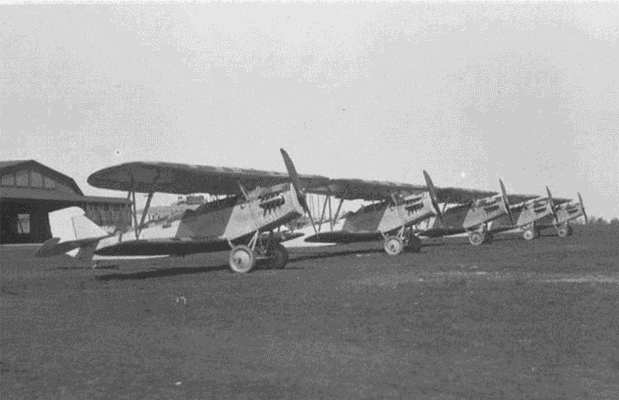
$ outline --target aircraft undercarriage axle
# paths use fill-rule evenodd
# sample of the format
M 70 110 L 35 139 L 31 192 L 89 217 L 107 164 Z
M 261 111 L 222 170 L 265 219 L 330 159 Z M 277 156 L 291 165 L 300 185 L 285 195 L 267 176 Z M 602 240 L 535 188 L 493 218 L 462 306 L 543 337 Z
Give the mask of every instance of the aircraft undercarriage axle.
M 229 258 L 229 265 L 232 272 L 239 273 L 248 273 L 257 268 L 259 261 L 266 260 L 266 266 L 270 269 L 284 269 L 289 258 L 289 254 L 286 248 L 275 240 L 272 233 L 272 231 L 266 244 L 261 239 L 258 232 L 249 243 L 249 246 L 245 245 L 237 245 L 232 248 Z
M 384 245 L 384 249 L 387 254 L 392 255 L 398 255 L 405 249 L 415 252 L 419 252 L 421 250 L 422 244 L 421 240 L 410 230 L 401 229 L 397 235 L 391 235 L 385 237 Z
M 388 236 L 385 240 L 384 245 L 384 249 L 386 253 L 393 256 L 398 255 L 403 251 L 404 247 L 404 243 L 403 239 L 397 236 Z
M 573 232 L 573 228 L 568 224 L 562 224 L 564 225 L 559 225 L 557 228 L 557 235 L 562 238 L 569 236 L 571 236 Z
M 492 233 L 480 231 L 473 231 L 475 232 L 470 232 L 468 236 L 469 241 L 472 245 L 477 246 L 481 245 L 485 243 L 492 243 L 493 239 L 493 237 Z
M 535 239 L 539 237 L 539 230 L 532 228 L 528 229 L 526 229 L 523 233 L 523 238 L 528 241 L 534 240 Z

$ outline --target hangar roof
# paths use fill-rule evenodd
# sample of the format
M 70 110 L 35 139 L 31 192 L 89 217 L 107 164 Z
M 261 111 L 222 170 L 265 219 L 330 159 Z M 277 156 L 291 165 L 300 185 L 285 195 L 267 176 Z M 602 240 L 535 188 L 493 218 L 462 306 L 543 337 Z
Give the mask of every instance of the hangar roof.
M 48 173 L 50 177 L 58 179 L 77 194 L 83 196 L 83 193 L 75 181 L 70 177 L 40 163 L 34 160 L 7 160 L 5 161 L 0 161 L 0 176 L 13 171 L 23 170 L 34 166 L 35 168 Z
M 0 161 L 0 177 L 4 177 L 0 185 L 0 198 L 5 199 L 9 198 L 13 199 L 57 201 L 83 203 L 88 202 L 93 203 L 98 202 L 103 203 L 130 204 L 129 200 L 124 198 L 85 196 L 77 184 L 74 179 L 34 160 L 8 160 L 4 161 Z M 22 176 L 23 181 L 20 185 L 16 176 L 25 171 L 29 171 Z M 37 184 L 33 184 L 35 181 L 34 174 L 30 176 L 30 171 L 34 171 L 38 173 Z M 17 173 L 10 177 L 5 177 L 12 173 Z

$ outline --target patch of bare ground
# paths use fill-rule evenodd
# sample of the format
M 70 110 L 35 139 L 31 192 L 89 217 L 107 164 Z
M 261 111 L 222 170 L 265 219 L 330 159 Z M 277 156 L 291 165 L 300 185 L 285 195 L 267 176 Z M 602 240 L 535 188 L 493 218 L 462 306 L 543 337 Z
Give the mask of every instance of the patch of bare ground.
M 2 291 L 0 295 L 1 318 L 0 391 L 1 399 L 79 399 L 102 398 L 126 399 L 283 398 L 436 398 L 440 399 L 555 398 L 619 398 L 619 292 L 617 288 L 619 232 L 601 229 L 577 228 L 574 236 L 564 239 L 545 237 L 533 242 L 499 236 L 494 244 L 475 247 L 455 241 L 423 247 L 422 252 L 390 257 L 380 252 L 380 243 L 297 252 L 284 271 L 259 271 L 245 276 L 230 274 L 225 267 L 227 253 L 130 264 L 124 261 L 117 270 L 65 270 L 61 261 L 31 260 L 32 250 L 0 249 Z

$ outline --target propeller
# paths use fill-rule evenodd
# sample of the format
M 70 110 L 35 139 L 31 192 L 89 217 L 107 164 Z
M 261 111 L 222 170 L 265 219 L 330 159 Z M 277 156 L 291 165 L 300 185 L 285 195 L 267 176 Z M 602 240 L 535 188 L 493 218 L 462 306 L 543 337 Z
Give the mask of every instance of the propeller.
M 433 207 L 439 221 L 443 224 L 443 215 L 439 207 L 439 204 L 436 189 L 428 173 L 424 170 L 423 172 L 425 181 L 427 186 Z
M 588 218 L 585 210 L 583 201 L 582 197 L 580 193 L 577 193 L 578 195 L 579 200 L 582 212 L 585 219 L 585 223 L 588 224 Z
M 286 151 L 282 148 L 279 148 L 281 153 L 293 187 L 297 196 L 299 202 L 305 211 L 308 215 L 315 234 L 318 234 L 318 231 L 315 225 L 309 208 L 307 202 L 306 198 L 306 194 L 302 186 L 301 181 L 292 160 Z
M 509 200 L 505 186 L 502 180 L 500 178 L 499 180 L 502 197 L 504 206 L 507 212 L 512 226 L 516 225 L 515 224 L 515 223 Z
M 554 201 L 550 190 L 548 186 L 546 186 L 547 193 L 548 197 L 548 201 L 550 205 L 552 213 L 555 219 L 555 221 L 558 221 L 558 217 L 556 211 Z

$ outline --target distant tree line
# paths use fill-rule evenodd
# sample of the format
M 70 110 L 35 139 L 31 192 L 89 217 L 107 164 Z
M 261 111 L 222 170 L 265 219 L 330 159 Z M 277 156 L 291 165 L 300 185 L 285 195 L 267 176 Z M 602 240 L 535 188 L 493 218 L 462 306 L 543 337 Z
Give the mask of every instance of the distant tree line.
M 608 225 L 619 226 L 619 218 L 615 217 L 613 218 L 609 221 L 606 220 L 602 217 L 591 216 L 588 220 L 588 225 Z M 584 221 L 580 220 L 579 221 L 580 224 L 584 224 Z

